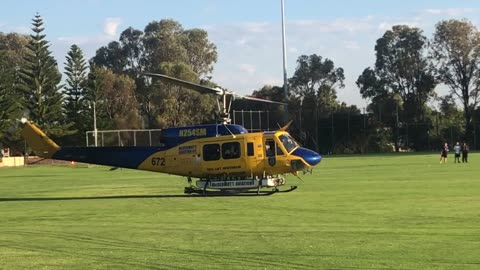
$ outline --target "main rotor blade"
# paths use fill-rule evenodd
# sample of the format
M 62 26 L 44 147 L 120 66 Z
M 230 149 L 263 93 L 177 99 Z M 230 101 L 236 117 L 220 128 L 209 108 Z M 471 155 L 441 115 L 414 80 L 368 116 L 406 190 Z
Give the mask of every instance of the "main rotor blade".
M 288 105 L 286 103 L 268 100 L 254 97 L 237 95 L 229 91 L 223 90 L 219 88 L 213 88 L 201 85 L 183 80 L 168 76 L 162 74 L 150 73 L 143 73 L 143 75 L 157 78 L 164 82 L 168 83 L 172 83 L 179 86 L 196 91 L 203 94 L 210 94 L 221 95 L 225 94 L 228 95 L 232 95 L 236 98 L 241 99 L 253 100 L 254 101 L 268 103 L 284 105 Z
M 274 104 L 287 105 L 287 103 L 280 102 L 268 100 L 266 99 L 257 98 L 248 96 L 243 96 L 235 95 L 235 98 L 241 99 L 245 99 L 259 102 L 270 103 Z
M 151 73 L 143 73 L 143 75 L 157 78 L 164 82 L 169 83 L 171 83 L 185 88 L 196 91 L 203 94 L 209 94 L 222 95 L 224 91 L 221 89 L 217 89 L 201 85 L 172 77 L 161 74 Z

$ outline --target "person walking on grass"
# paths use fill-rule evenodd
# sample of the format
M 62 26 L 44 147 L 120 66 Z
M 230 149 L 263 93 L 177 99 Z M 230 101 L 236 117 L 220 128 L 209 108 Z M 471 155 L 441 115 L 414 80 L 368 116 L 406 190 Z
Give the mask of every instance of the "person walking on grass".
M 467 143 L 465 143 L 463 144 L 462 153 L 462 163 L 468 163 L 468 156 L 469 148 Z
M 461 146 L 460 145 L 458 141 L 454 147 L 454 163 L 460 163 Z
M 443 163 L 447 163 L 447 155 L 449 150 L 447 142 L 445 142 L 444 146 L 442 148 L 440 160 L 440 162 L 441 164 L 443 160 Z

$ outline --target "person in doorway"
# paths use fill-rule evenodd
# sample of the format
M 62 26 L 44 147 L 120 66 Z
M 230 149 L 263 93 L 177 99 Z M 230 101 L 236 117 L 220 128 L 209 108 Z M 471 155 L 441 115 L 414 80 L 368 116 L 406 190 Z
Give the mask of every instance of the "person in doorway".
M 442 148 L 440 160 L 440 163 L 447 163 L 447 155 L 449 150 L 448 146 L 449 145 L 445 142 L 444 146 Z
M 468 163 L 468 159 L 469 147 L 467 143 L 465 143 L 463 144 L 462 153 L 462 163 Z
M 272 145 L 268 144 L 265 145 L 266 149 L 266 153 L 267 157 L 271 157 L 275 155 L 275 153 L 273 149 Z
M 460 163 L 461 146 L 460 145 L 458 141 L 454 147 L 454 163 Z

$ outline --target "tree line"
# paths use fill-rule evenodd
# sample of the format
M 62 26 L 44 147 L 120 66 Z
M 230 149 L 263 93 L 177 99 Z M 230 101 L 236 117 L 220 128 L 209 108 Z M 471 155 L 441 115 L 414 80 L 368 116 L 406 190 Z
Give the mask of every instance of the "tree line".
M 85 131 L 93 129 L 93 110 L 95 109 L 98 129 L 118 129 L 161 128 L 172 126 L 211 123 L 216 120 L 216 103 L 215 98 L 142 76 L 143 72 L 159 73 L 210 86 L 215 86 L 210 76 L 217 59 L 216 45 L 209 40 L 207 31 L 200 29 L 186 29 L 177 21 L 170 19 L 150 22 L 143 31 L 129 27 L 121 33 L 119 39 L 99 48 L 91 59 L 87 60 L 79 46 L 73 44 L 65 58 L 64 80 L 52 55 L 45 35 L 43 18 L 37 13 L 32 20 L 32 32 L 29 36 L 15 33 L 0 33 L 0 141 L 5 146 L 16 146 L 21 149 L 22 142 L 19 136 L 18 121 L 23 116 L 37 123 L 48 135 L 65 144 L 82 146 L 85 142 Z M 320 151 L 336 153 L 377 152 L 409 148 L 417 150 L 428 149 L 427 145 L 439 144 L 455 131 L 455 140 L 475 141 L 475 121 L 478 117 L 478 96 L 480 84 L 479 58 L 480 54 L 480 35 L 476 27 L 468 20 L 446 20 L 436 24 L 433 37 L 427 38 L 419 28 L 402 25 L 394 26 L 378 39 L 375 44 L 376 60 L 374 66 L 365 68 L 356 83 L 363 98 L 369 100 L 368 108 L 362 109 L 337 101 L 337 91 L 345 87 L 344 68 L 336 67 L 333 61 L 316 54 L 298 56 L 295 73 L 288 80 L 289 98 L 283 96 L 283 86 L 265 86 L 252 92 L 252 96 L 288 103 L 288 118 L 295 120 L 291 131 L 302 144 Z M 271 111 L 272 126 L 283 121 L 286 107 L 235 100 L 232 108 L 248 110 L 265 109 Z M 451 90 L 447 96 L 438 96 L 434 89 L 441 83 Z

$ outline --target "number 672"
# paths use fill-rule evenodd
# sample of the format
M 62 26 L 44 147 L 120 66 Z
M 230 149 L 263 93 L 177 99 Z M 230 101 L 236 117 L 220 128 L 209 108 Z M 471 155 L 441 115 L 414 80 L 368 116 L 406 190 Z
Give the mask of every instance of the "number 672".
M 151 164 L 154 166 L 165 166 L 165 158 L 152 158 L 151 160 Z

